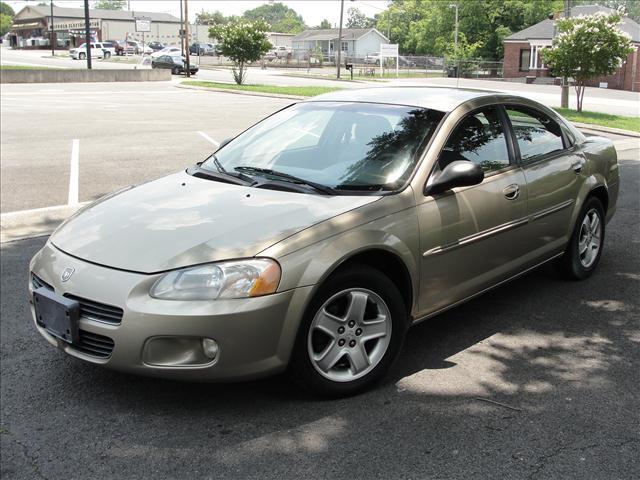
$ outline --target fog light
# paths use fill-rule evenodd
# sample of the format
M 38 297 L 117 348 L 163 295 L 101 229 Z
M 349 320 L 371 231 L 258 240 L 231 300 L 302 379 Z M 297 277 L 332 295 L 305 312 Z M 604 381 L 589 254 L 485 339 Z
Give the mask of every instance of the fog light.
M 207 357 L 211 359 L 215 359 L 218 354 L 219 350 L 218 344 L 215 340 L 208 338 L 202 338 L 202 346 L 204 353 Z

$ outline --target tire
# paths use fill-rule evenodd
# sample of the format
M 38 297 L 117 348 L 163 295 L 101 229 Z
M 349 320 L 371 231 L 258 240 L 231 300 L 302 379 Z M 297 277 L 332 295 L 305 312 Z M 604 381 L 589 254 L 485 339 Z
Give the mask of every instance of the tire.
M 85 60 L 86 58 L 86 53 L 79 53 L 78 55 L 78 59 L 81 60 Z
M 173 67 L 171 71 L 173 75 L 179 75 L 180 73 L 178 68 L 177 67 Z
M 289 368 L 290 375 L 297 384 L 321 396 L 333 398 L 353 395 L 368 389 L 382 378 L 392 365 L 401 350 L 408 324 L 406 309 L 402 295 L 392 281 L 378 270 L 364 265 L 355 265 L 334 274 L 322 285 L 307 309 L 300 325 Z M 361 315 L 357 315 L 359 308 L 349 309 L 358 304 L 367 306 L 360 309 Z M 349 311 L 355 312 L 350 319 Z
M 599 199 L 595 197 L 588 197 L 580 212 L 570 240 L 563 255 L 558 261 L 557 266 L 559 272 L 563 277 L 574 280 L 582 280 L 588 278 L 595 270 L 598 264 L 603 250 L 605 235 L 605 214 L 603 206 Z
M 111 57 L 111 53 L 109 52 L 105 52 L 103 58 L 105 59 L 109 59 Z

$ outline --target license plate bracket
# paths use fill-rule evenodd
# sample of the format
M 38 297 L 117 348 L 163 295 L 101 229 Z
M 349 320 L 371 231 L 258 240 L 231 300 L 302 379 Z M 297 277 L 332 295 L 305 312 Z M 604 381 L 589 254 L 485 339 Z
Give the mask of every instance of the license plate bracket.
M 77 343 L 79 339 L 79 329 L 80 307 L 78 302 L 59 295 L 44 287 L 34 290 L 34 303 L 37 323 L 45 329 L 50 334 L 68 343 Z

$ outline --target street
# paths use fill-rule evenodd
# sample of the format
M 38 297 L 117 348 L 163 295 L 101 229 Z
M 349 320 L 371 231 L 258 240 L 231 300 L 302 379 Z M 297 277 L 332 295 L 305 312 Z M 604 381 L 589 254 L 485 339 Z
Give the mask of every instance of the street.
M 129 376 L 84 364 L 49 346 L 36 332 L 27 309 L 27 267 L 29 259 L 44 243 L 44 237 L 2 244 L 1 315 L 2 407 L 2 477 L 18 479 L 47 478 L 295 478 L 564 478 L 591 479 L 636 477 L 639 471 L 638 366 L 640 359 L 640 252 L 637 248 L 640 174 L 637 149 L 620 153 L 622 183 L 618 211 L 608 228 L 604 255 L 595 275 L 582 283 L 557 280 L 546 267 L 413 328 L 399 360 L 380 387 L 357 397 L 323 402 L 298 391 L 284 376 L 240 384 L 188 384 Z

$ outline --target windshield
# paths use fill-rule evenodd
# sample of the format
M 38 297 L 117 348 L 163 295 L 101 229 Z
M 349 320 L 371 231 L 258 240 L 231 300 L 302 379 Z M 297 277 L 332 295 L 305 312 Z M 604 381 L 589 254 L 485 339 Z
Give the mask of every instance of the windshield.
M 253 175 L 247 168 L 275 171 L 339 190 L 387 191 L 396 189 L 406 183 L 417 161 L 419 150 L 428 140 L 443 116 L 442 112 L 415 107 L 381 104 L 322 102 L 309 102 L 294 105 L 271 116 L 246 131 L 216 152 L 215 157 L 227 172 L 241 171 Z M 202 164 L 202 168 L 218 171 L 212 156 Z

